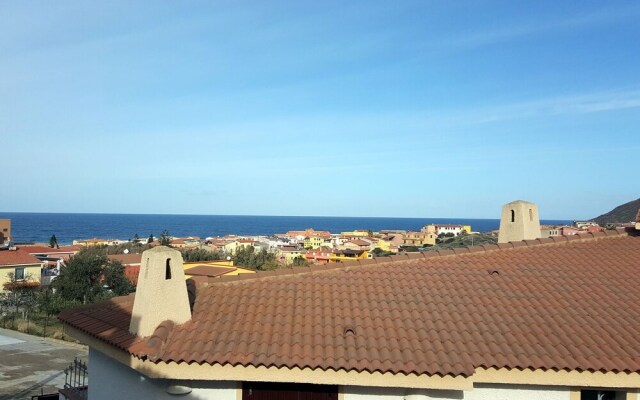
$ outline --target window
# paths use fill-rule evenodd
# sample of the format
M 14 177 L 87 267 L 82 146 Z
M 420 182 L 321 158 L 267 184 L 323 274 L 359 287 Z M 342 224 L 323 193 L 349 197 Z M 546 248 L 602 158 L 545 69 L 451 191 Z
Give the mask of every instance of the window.
M 529 209 L 529 213 L 530 221 L 533 221 L 533 214 L 532 209 Z
M 580 400 L 626 400 L 626 392 L 622 391 L 606 390 L 582 390 L 580 396 Z
M 515 222 L 515 211 L 513 210 L 511 210 L 511 222 Z
M 25 278 L 25 273 L 24 268 L 15 268 L 15 280 L 17 281 L 26 279 Z

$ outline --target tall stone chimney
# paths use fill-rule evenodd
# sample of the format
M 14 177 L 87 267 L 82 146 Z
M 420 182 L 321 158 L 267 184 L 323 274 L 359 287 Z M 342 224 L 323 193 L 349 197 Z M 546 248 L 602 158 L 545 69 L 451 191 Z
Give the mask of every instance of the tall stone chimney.
M 498 243 L 505 243 L 526 240 L 533 240 L 541 237 L 539 215 L 537 206 L 536 204 L 520 200 L 503 205 L 498 239 Z
M 172 321 L 176 324 L 181 324 L 191 319 L 191 313 L 184 273 L 182 256 L 179 251 L 165 246 L 159 246 L 143 252 L 129 331 L 134 334 L 143 337 L 152 335 L 156 327 L 161 323 L 167 320 Z

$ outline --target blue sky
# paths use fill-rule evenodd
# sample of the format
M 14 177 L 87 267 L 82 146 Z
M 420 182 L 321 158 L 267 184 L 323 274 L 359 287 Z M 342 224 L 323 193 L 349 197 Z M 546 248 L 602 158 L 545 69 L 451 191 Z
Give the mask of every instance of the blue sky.
M 542 219 L 590 218 L 640 196 L 637 185 L 640 147 L 640 5 L 638 1 L 353 1 L 33 2 L 20 0 L 0 2 L 0 155 L 4 178 L 0 211 L 436 217 L 498 218 L 501 204 L 520 198 L 538 203 Z

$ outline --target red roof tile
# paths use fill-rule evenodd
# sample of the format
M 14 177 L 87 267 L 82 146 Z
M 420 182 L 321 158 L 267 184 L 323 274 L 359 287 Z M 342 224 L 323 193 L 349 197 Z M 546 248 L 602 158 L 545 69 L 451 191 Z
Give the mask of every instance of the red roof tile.
M 77 253 L 84 246 L 76 245 L 69 246 L 62 246 L 58 248 L 54 248 L 43 246 L 22 246 L 19 248 L 31 254 L 42 254 L 73 253 Z
M 202 265 L 199 265 L 189 268 L 184 271 L 186 275 L 205 276 L 212 277 L 216 277 L 236 270 L 238 268 L 232 267 L 214 266 Z
M 557 370 L 640 372 L 640 279 L 640 236 L 618 235 L 595 240 L 593 235 L 580 235 L 577 240 L 548 243 L 532 242 L 500 249 L 496 246 L 474 247 L 471 252 L 430 252 L 417 259 L 379 258 L 373 266 L 356 263 L 309 269 L 280 270 L 248 277 L 221 278 L 219 282 L 198 290 L 191 321 L 179 326 L 163 327 L 154 340 L 137 338 L 127 332 L 134 297 L 117 298 L 107 302 L 64 312 L 59 317 L 66 323 L 140 357 L 147 357 L 152 361 L 308 368 L 312 369 L 469 376 L 479 367 Z
M 108 258 L 112 260 L 116 260 L 121 262 L 121 263 L 125 265 L 134 264 L 140 264 L 142 259 L 142 254 L 137 254 L 132 253 L 128 254 L 122 254 L 108 255 Z
M 22 248 L 18 248 L 17 250 L 0 250 L 0 266 L 9 265 L 41 264 L 41 261 L 34 256 L 30 254 Z

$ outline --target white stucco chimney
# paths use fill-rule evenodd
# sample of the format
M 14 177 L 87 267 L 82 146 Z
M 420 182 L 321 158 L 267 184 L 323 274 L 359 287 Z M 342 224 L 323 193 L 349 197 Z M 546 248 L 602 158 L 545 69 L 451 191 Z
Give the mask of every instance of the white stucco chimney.
M 505 243 L 526 240 L 533 240 L 541 237 L 540 223 L 538 209 L 536 204 L 520 200 L 503 205 L 498 239 L 498 243 Z
M 165 246 L 159 246 L 143 252 L 129 331 L 139 336 L 145 337 L 151 335 L 159 324 L 167 320 L 172 321 L 176 324 L 181 324 L 191 319 L 191 313 L 184 273 L 182 256 L 179 251 Z

